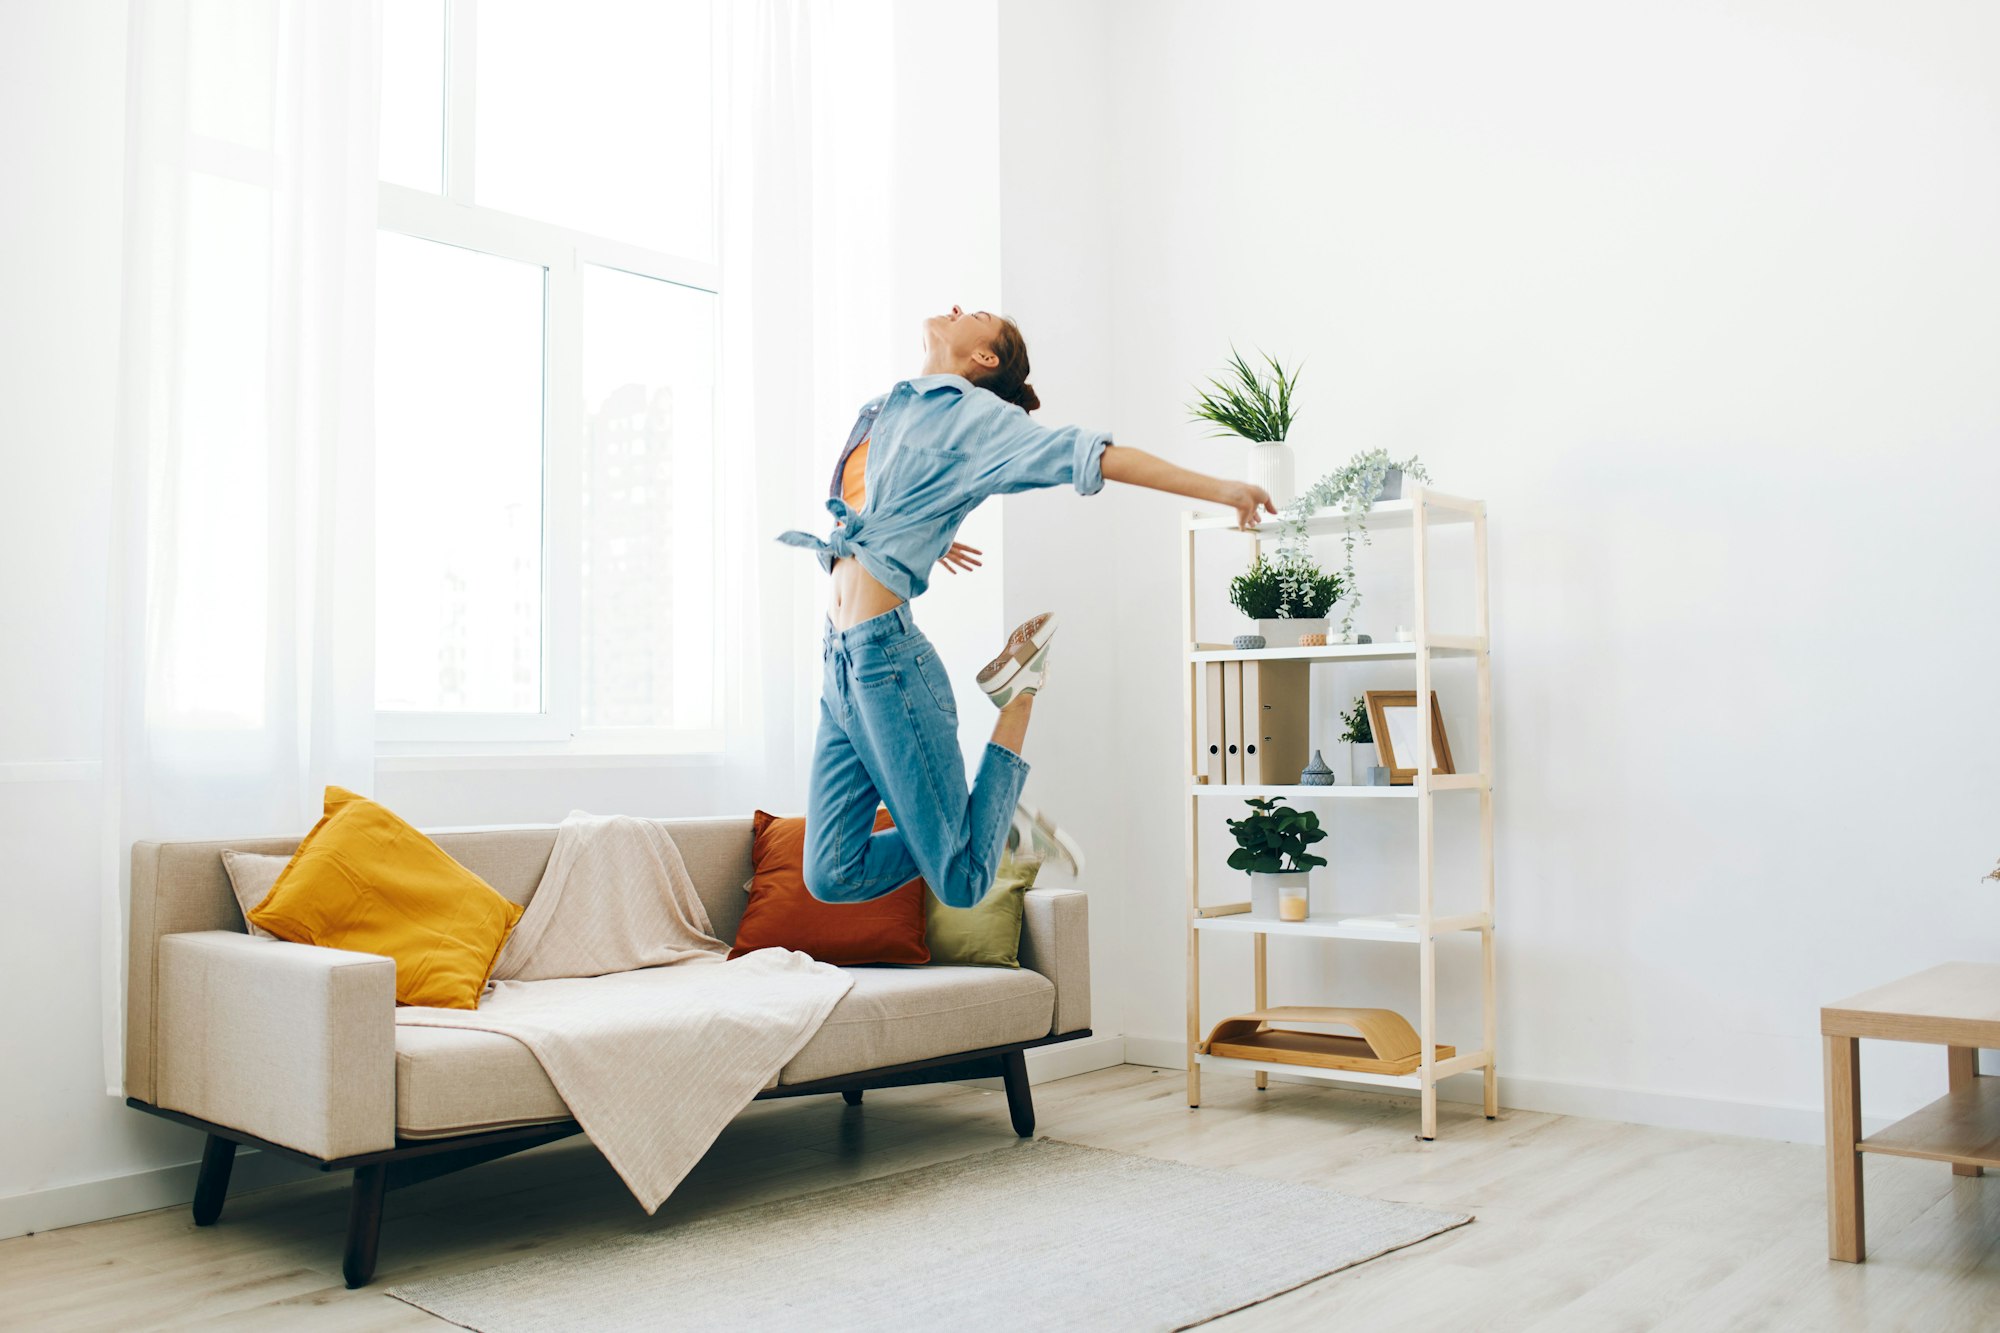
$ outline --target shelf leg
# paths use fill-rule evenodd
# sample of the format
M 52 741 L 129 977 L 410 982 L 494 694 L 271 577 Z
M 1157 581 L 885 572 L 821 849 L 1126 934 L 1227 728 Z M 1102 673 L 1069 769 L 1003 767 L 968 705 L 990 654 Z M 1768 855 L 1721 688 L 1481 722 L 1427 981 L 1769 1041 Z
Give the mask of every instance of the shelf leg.
M 1199 932 L 1190 922 L 1188 930 L 1188 978 L 1187 983 L 1188 1005 L 1187 1094 L 1187 1102 L 1190 1109 L 1199 1107 L 1201 1096 L 1201 1073 L 1196 1050 L 1201 1038 L 1199 1027 Z
M 1261 1010 L 1267 1007 L 1267 935 L 1260 933 L 1253 937 L 1254 976 L 1253 983 L 1254 1009 Z M 1268 1086 L 1268 1073 L 1259 1069 L 1255 1075 L 1255 1087 L 1259 1090 L 1266 1090 Z
M 1484 999 L 1483 1016 L 1483 1039 L 1487 1060 L 1483 1073 L 1483 1090 L 1484 1114 L 1488 1120 L 1497 1118 L 1499 1107 L 1497 1089 L 1496 1015 L 1495 1010 L 1496 988 L 1495 941 L 1490 922 L 1488 928 L 1481 932 L 1482 963 Z
M 1977 1063 L 1978 1052 L 1976 1048 L 1964 1047 L 1947 1047 L 1949 1090 L 1953 1093 L 1970 1086 L 1978 1076 Z M 1978 1165 L 1953 1163 L 1954 1175 L 1978 1177 L 1983 1174 L 1984 1168 Z
M 1858 1263 L 1865 1258 L 1862 1164 L 1859 1148 L 1861 1122 L 1858 1038 L 1824 1035 L 1824 1044 L 1829 1248 L 1830 1259 Z

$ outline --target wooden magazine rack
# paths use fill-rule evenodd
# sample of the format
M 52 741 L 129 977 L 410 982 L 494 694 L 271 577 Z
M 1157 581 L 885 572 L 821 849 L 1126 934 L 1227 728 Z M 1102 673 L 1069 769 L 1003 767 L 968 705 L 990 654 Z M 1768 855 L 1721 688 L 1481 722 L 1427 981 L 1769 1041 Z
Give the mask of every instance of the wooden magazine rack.
M 1389 1075 L 1408 1075 L 1421 1065 L 1421 1043 L 1417 1033 L 1401 1015 L 1387 1009 L 1284 1006 L 1254 1011 L 1220 1020 L 1197 1049 L 1202 1053 L 1235 1059 Z M 1340 1025 L 1355 1029 L 1359 1036 L 1311 1032 L 1272 1026 L 1277 1021 Z M 1453 1045 L 1437 1045 L 1434 1058 L 1440 1062 L 1456 1055 Z

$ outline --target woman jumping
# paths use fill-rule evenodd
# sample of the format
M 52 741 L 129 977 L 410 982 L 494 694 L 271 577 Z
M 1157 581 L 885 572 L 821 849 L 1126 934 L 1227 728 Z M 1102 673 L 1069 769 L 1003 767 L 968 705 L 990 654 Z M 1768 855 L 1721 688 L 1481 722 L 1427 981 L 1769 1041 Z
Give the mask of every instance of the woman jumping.
M 832 577 L 832 602 L 823 633 L 823 688 L 807 806 L 804 879 L 809 892 L 824 902 L 855 902 L 886 895 L 920 874 L 941 901 L 956 908 L 976 905 L 992 885 L 1003 852 L 1017 840 L 1079 875 L 1083 857 L 1073 839 L 1019 799 L 1030 766 L 1020 757 L 1034 696 L 1046 683 L 1055 616 L 1047 612 L 1022 623 L 976 680 L 1000 715 L 968 792 L 952 685 L 933 645 L 915 624 L 908 603 L 926 589 L 932 564 L 974 569 L 979 552 L 952 539 L 968 513 L 989 496 L 1068 484 L 1087 496 L 1113 480 L 1226 505 L 1246 528 L 1277 509 L 1261 487 L 1199 474 L 1077 426 L 1047 428 L 1028 420 L 1038 405 L 1023 337 L 1012 319 L 956 307 L 924 321 L 924 369 L 863 406 L 833 472 L 826 504 L 837 524 L 827 541 L 794 529 L 778 540 L 814 549 Z M 887 805 L 895 827 L 874 831 L 877 802 Z

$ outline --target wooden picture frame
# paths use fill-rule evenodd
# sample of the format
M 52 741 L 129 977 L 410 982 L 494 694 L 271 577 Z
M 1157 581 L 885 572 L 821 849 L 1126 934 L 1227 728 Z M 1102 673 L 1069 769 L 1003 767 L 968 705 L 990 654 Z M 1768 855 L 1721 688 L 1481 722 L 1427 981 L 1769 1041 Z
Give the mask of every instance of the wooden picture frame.
M 1417 707 L 1416 691 L 1412 690 L 1371 690 L 1366 692 L 1366 704 L 1380 764 L 1391 768 L 1391 785 L 1413 785 L 1416 775 L 1414 745 L 1411 753 L 1399 759 L 1395 752 L 1387 711 L 1394 709 L 1407 709 L 1414 713 Z M 1455 770 L 1436 692 L 1430 694 L 1431 716 L 1431 741 L 1434 763 L 1433 774 L 1453 774 Z M 1409 730 L 1406 724 L 1396 730 Z

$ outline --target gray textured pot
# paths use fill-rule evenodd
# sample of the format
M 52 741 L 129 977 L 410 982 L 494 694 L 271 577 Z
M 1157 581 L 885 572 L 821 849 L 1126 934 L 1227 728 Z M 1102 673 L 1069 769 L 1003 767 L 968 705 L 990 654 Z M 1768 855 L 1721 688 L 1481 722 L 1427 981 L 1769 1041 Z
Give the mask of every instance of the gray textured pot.
M 1391 467 L 1385 472 L 1380 493 L 1377 497 L 1378 500 L 1396 500 L 1401 498 L 1403 473 L 1399 467 Z

